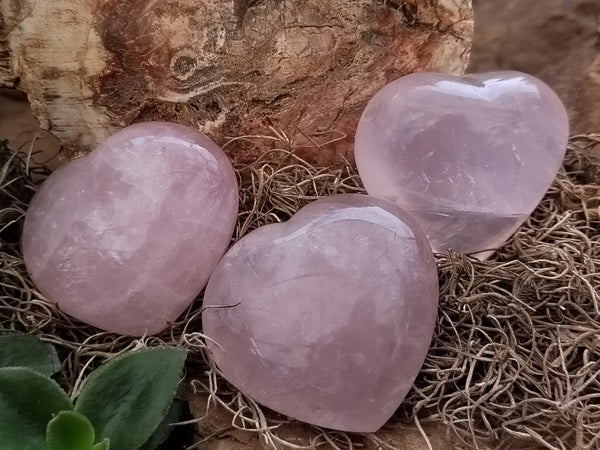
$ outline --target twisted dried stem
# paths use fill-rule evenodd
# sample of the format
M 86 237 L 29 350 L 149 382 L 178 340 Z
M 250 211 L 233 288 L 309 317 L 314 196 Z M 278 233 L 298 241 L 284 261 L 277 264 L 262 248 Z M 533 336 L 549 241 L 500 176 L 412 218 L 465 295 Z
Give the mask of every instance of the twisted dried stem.
M 600 135 L 572 136 L 564 166 L 543 201 L 522 228 L 488 261 L 483 262 L 455 254 L 436 255 L 441 287 L 439 319 L 434 341 L 417 382 L 389 427 L 408 421 L 441 421 L 449 425 L 472 449 L 486 443 L 498 448 L 596 449 L 600 442 L 600 168 Z M 190 387 L 207 398 L 206 414 L 220 407 L 231 419 L 230 429 L 252 431 L 269 448 L 394 448 L 377 435 L 365 436 L 351 435 L 310 427 L 301 439 L 290 434 L 289 421 L 268 412 L 227 384 L 210 361 L 200 323 L 201 296 L 171 328 L 158 336 L 136 339 L 103 332 L 69 318 L 36 290 L 28 276 L 19 249 L 20 228 L 28 202 L 47 170 L 28 167 L 27 158 L 19 158 L 2 143 L 0 152 L 0 329 L 30 332 L 57 346 L 64 365 L 60 381 L 74 397 L 86 375 L 105 359 L 126 350 L 160 343 L 187 347 L 192 355 L 188 379 Z M 306 203 L 329 194 L 365 192 L 355 169 L 347 160 L 327 168 L 317 167 L 303 159 L 284 133 L 273 130 L 271 135 L 234 138 L 250 142 L 263 149 L 261 158 L 235 167 L 240 183 L 240 209 L 234 242 L 261 225 L 284 221 Z M 212 436 L 201 436 L 192 448 L 197 448 Z

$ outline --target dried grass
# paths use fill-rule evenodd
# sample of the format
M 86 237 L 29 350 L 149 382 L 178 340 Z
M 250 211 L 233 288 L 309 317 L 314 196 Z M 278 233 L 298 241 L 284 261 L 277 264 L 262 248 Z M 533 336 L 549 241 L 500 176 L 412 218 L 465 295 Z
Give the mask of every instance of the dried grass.
M 534 214 L 492 260 L 484 262 L 453 253 L 437 256 L 441 288 L 439 322 L 431 350 L 415 386 L 388 428 L 402 421 L 441 421 L 449 425 L 471 448 L 484 441 L 497 448 L 600 449 L 600 161 L 589 155 L 600 154 L 600 135 L 573 136 L 563 170 Z M 0 330 L 18 330 L 36 334 L 56 345 L 66 365 L 59 381 L 75 396 L 83 378 L 104 359 L 131 348 L 162 343 L 185 346 L 191 353 L 187 376 L 194 389 L 207 394 L 209 411 L 217 404 L 229 411 L 233 428 L 256 431 L 265 445 L 274 448 L 351 448 L 372 445 L 381 449 L 391 447 L 378 436 L 355 436 L 313 428 L 299 440 L 290 434 L 289 422 L 278 420 L 224 382 L 206 358 L 204 337 L 200 331 L 201 302 L 196 302 L 172 328 L 158 336 L 136 339 L 103 332 L 68 318 L 40 294 L 29 280 L 19 250 L 20 225 L 29 200 L 46 171 L 30 168 L 2 143 L 0 153 Z M 263 156 L 250 164 L 238 164 L 241 207 L 234 241 L 261 225 L 285 220 L 306 203 L 325 195 L 364 191 L 354 167 L 347 162 L 328 168 L 318 168 L 300 158 L 284 133 L 273 131 L 273 135 L 236 138 L 228 146 L 233 149 L 240 138 L 262 148 Z

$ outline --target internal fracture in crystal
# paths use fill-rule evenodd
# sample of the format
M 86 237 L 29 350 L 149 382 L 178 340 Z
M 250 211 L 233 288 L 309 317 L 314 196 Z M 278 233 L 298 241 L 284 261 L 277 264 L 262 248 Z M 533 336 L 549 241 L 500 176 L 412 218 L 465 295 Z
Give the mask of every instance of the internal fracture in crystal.
M 423 228 L 436 252 L 445 252 L 450 248 L 458 252 L 475 253 L 482 259 L 490 255 L 486 250 L 498 248 L 512 235 L 535 208 L 549 187 L 561 165 L 565 153 L 568 136 L 568 118 L 564 107 L 557 95 L 540 80 L 520 72 L 504 71 L 456 77 L 433 73 L 411 74 L 388 84 L 370 101 L 358 125 L 355 143 L 355 158 L 360 175 L 369 194 L 390 200 L 409 212 Z
M 357 432 L 374 432 L 389 419 L 410 389 L 427 353 L 435 326 L 438 296 L 437 273 L 432 251 L 424 234 L 409 216 L 391 203 L 370 196 L 346 194 L 320 199 L 303 208 L 286 223 L 268 225 L 252 232 L 234 245 L 219 263 L 208 284 L 204 300 L 203 325 L 215 361 L 226 378 L 243 392 L 271 409 L 305 422 L 335 429 Z
M 212 270 L 225 251 L 231 237 L 236 218 L 238 201 L 236 176 L 227 157 L 218 146 L 203 134 L 181 125 L 158 122 L 151 122 L 130 126 L 113 135 L 90 154 L 61 167 L 47 179 L 31 203 L 25 219 L 22 247 L 27 268 L 38 289 L 65 312 L 80 320 L 103 329 L 130 335 L 154 334 L 164 329 L 184 311 L 205 285 Z

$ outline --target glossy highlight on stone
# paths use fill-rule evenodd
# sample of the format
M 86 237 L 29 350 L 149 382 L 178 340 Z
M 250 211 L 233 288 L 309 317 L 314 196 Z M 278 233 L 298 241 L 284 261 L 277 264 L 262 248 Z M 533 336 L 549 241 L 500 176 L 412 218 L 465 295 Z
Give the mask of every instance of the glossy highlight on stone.
M 49 299 L 57 303 L 61 310 L 82 321 L 103 329 L 129 335 L 154 334 L 164 329 L 181 314 L 203 288 L 216 264 L 224 253 L 232 236 L 238 208 L 237 182 L 231 163 L 221 149 L 205 135 L 187 126 L 160 122 L 149 122 L 130 126 L 113 135 L 88 155 L 70 162 L 52 174 L 33 198 L 25 218 L 22 247 L 27 268 L 38 289 Z
M 438 300 L 438 279 L 433 253 L 424 234 L 409 216 L 391 203 L 366 195 L 346 194 L 320 199 L 301 209 L 286 223 L 268 225 L 255 230 L 236 243 L 217 265 L 205 292 L 203 319 L 204 332 L 214 343 L 209 343 L 214 360 L 226 378 L 244 393 L 271 409 L 304 422 L 335 429 L 356 432 L 374 432 L 389 419 L 409 391 L 428 351 L 435 325 Z
M 562 102 L 548 86 L 534 77 L 514 71 L 503 71 L 454 77 L 435 73 L 421 73 L 408 75 L 389 84 L 376 94 L 366 108 L 357 128 L 355 144 L 355 158 L 360 175 L 369 194 L 390 200 L 409 212 L 423 228 L 436 252 L 445 252 L 450 248 L 458 252 L 475 253 L 480 260 L 488 257 L 511 236 L 533 211 L 546 192 L 560 167 L 565 154 L 568 137 L 568 118 Z

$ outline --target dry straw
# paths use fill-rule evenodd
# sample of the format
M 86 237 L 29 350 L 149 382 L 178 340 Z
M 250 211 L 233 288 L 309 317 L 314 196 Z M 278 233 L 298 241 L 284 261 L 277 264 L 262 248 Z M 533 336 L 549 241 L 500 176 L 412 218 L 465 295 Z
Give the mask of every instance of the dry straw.
M 490 261 L 483 262 L 453 253 L 436 256 L 441 288 L 439 320 L 432 347 L 414 388 L 388 428 L 393 428 L 404 421 L 440 421 L 446 423 L 469 447 L 573 449 L 600 449 L 600 134 L 572 137 L 564 167 L 539 207 L 515 235 Z M 67 317 L 37 291 L 27 275 L 19 250 L 20 230 L 27 203 L 46 171 L 28 167 L 29 157 L 20 159 L 2 143 L 0 151 L 0 329 L 31 332 L 56 345 L 65 364 L 59 380 L 75 397 L 83 379 L 103 360 L 127 349 L 162 343 L 189 348 L 188 384 L 207 401 L 207 412 L 219 406 L 234 428 L 256 432 L 263 444 L 273 448 L 393 448 L 378 435 L 356 436 L 306 427 L 301 438 L 292 434 L 297 428 L 266 411 L 225 383 L 208 361 L 200 323 L 201 301 L 196 302 L 172 328 L 159 336 L 136 339 L 99 331 Z M 234 138 L 228 147 L 232 150 L 240 139 L 263 150 L 262 156 L 252 163 L 236 165 L 240 183 L 240 213 L 234 241 L 263 224 L 284 221 L 307 202 L 326 195 L 364 191 L 353 165 L 345 162 L 323 169 L 306 162 L 284 133 L 273 131 L 273 135 Z M 191 446 L 200 448 L 211 436 L 206 436 Z

